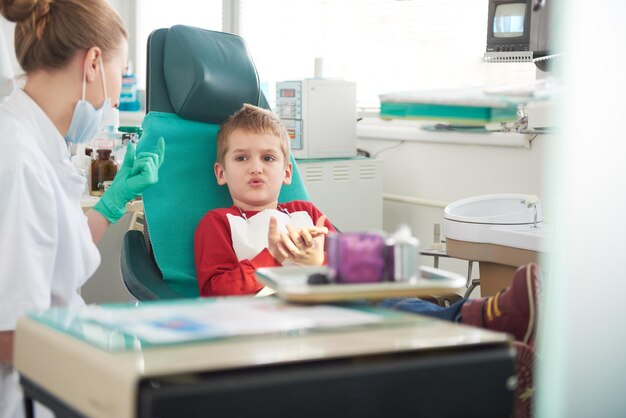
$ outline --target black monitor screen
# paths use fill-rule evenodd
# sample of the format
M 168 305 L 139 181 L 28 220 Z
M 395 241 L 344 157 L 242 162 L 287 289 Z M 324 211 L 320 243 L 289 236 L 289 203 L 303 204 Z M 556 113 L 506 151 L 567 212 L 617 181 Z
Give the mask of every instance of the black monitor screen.
M 501 4 L 496 7 L 493 22 L 493 33 L 494 37 L 498 38 L 519 37 L 524 35 L 524 22 L 526 6 L 526 3 L 510 3 L 508 4 Z

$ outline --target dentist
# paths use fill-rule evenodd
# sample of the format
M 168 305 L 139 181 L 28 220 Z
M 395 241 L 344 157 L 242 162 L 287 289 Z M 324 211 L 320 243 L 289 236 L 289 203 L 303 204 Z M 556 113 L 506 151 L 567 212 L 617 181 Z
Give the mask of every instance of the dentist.
M 157 181 L 158 170 L 163 159 L 163 141 L 156 151 L 137 155 L 131 145 L 122 166 L 110 188 L 85 217 L 80 206 L 80 198 L 86 181 L 74 171 L 69 159 L 68 144 L 86 142 L 98 132 L 104 115 L 118 105 L 127 53 L 127 34 L 122 20 L 105 0 L 0 0 L 0 14 L 10 21 L 16 22 L 15 45 L 17 59 L 26 74 L 24 88 L 16 87 L 0 109 L 0 418 L 22 416 L 23 409 L 17 375 L 12 366 L 13 352 L 13 332 L 18 318 L 31 310 L 58 306 L 79 305 L 84 303 L 77 291 L 95 271 L 101 260 L 95 244 L 101 238 L 109 224 L 117 221 L 124 213 L 126 203 Z

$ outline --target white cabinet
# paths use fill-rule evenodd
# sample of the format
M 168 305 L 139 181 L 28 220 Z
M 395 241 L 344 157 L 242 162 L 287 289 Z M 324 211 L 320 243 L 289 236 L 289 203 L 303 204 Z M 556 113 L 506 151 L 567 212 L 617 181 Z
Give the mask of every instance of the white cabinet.
M 383 168 L 382 161 L 376 159 L 355 157 L 343 159 L 329 159 L 297 160 L 298 168 L 311 197 L 312 202 L 325 214 L 333 224 L 343 232 L 352 231 L 382 230 L 383 224 L 382 210 L 383 206 Z

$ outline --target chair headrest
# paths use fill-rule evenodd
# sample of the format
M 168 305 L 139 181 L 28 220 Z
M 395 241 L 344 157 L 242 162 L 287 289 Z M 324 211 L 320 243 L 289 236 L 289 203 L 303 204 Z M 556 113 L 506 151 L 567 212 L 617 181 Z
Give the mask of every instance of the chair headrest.
M 169 29 L 164 47 L 163 67 L 165 82 L 174 112 L 182 118 L 207 123 L 221 124 L 226 118 L 241 108 L 244 103 L 260 105 L 261 91 L 257 72 L 244 40 L 237 35 L 212 31 L 177 24 Z

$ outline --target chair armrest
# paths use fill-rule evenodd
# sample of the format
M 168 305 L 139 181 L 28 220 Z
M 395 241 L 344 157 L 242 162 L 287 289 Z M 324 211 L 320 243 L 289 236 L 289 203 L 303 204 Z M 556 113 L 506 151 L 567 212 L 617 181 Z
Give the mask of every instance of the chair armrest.
M 143 233 L 137 230 L 129 230 L 124 236 L 120 260 L 121 266 L 121 270 L 124 283 L 131 294 L 140 301 L 149 300 L 172 299 L 178 299 L 183 297 L 170 288 L 164 281 L 161 273 L 158 269 L 146 245 Z

